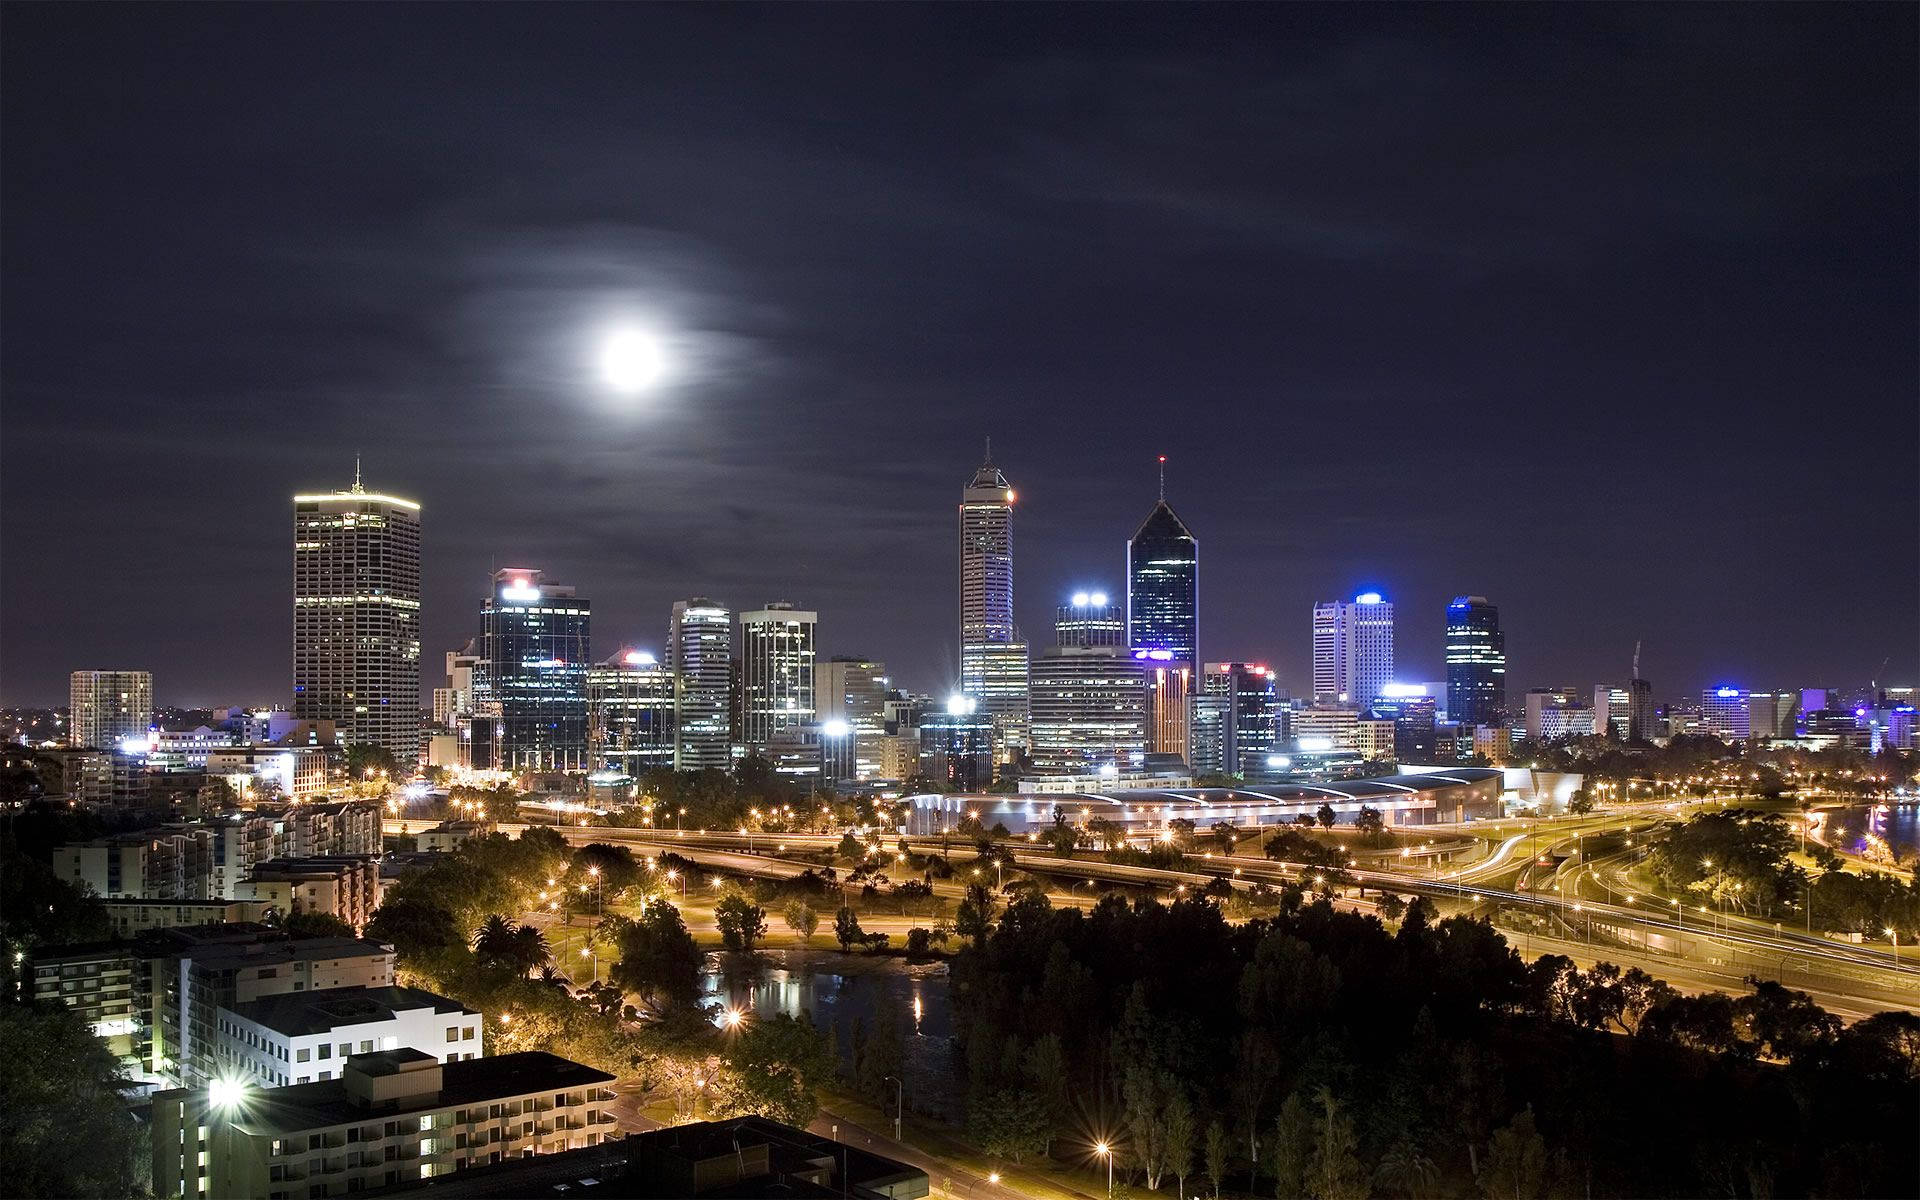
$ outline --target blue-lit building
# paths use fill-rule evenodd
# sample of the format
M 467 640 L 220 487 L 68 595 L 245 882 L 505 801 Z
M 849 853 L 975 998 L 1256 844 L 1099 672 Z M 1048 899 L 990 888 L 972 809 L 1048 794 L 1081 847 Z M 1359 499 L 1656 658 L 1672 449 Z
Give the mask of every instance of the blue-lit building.
M 1174 661 L 1197 665 L 1198 581 L 1198 546 L 1197 539 L 1166 502 L 1163 495 L 1127 545 L 1127 645 L 1134 648 L 1171 650 Z
M 1497 724 L 1506 712 L 1506 654 L 1497 607 L 1481 596 L 1456 596 L 1448 606 L 1445 632 L 1446 684 L 1448 720 L 1469 727 Z
M 524 772 L 590 770 L 587 676 L 590 665 L 590 602 L 577 596 L 572 587 L 544 583 L 538 570 L 511 568 L 495 572 L 492 593 L 483 605 L 479 661 L 474 674 L 474 716 L 466 759 L 474 768 Z
M 1288 733 L 1282 701 L 1273 672 L 1264 665 L 1231 662 L 1206 664 L 1200 686 L 1205 695 L 1225 697 L 1227 703 L 1221 730 L 1222 745 L 1217 755 L 1223 766 L 1215 768 L 1250 779 L 1266 769 L 1266 758 L 1282 748 Z

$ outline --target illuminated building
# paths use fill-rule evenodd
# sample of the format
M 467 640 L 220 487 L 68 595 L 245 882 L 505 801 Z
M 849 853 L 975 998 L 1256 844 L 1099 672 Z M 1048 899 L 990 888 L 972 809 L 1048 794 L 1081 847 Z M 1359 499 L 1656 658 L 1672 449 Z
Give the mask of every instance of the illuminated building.
M 589 668 L 586 676 L 589 740 L 594 765 L 636 778 L 649 768 L 673 766 L 675 701 L 673 674 L 650 652 L 628 648 Z
M 1750 734 L 1750 719 L 1747 702 L 1749 694 L 1744 690 L 1726 684 L 1705 689 L 1702 694 L 1700 712 L 1707 732 L 1723 740 L 1745 740 Z
M 867 779 L 887 777 L 882 770 L 880 740 L 886 736 L 886 704 L 889 682 L 884 663 L 860 658 L 838 657 L 815 667 L 816 702 L 823 731 L 836 729 L 835 721 L 844 724 L 846 731 L 842 736 L 846 752 L 854 757 L 850 773 L 836 778 Z
M 1212 695 L 1196 691 L 1189 699 L 1188 740 L 1188 760 L 1195 776 L 1229 773 L 1227 752 L 1228 732 L 1232 709 L 1232 698 L 1224 694 Z
M 1456 596 L 1448 606 L 1445 632 L 1446 704 L 1448 719 L 1466 726 L 1491 724 L 1502 718 L 1506 705 L 1505 693 L 1506 655 L 1497 607 L 1481 596 Z
M 1192 669 L 1188 664 L 1153 658 L 1153 652 L 1136 651 L 1136 655 L 1146 653 L 1148 701 L 1148 750 L 1149 754 L 1172 755 L 1190 764 L 1190 725 L 1192 709 Z
M 958 511 L 960 651 L 960 693 L 977 699 L 980 710 L 993 719 L 998 729 L 997 739 L 1007 752 L 1026 744 L 1028 719 L 1027 648 L 1013 621 L 1012 517 L 1015 491 L 991 460 L 990 445 L 988 455 L 964 489 Z
M 1551 742 L 1571 737 L 1588 737 L 1595 733 L 1595 714 L 1593 709 L 1582 702 L 1577 692 L 1567 688 L 1530 689 L 1526 695 L 1524 725 L 1527 739 L 1538 742 Z
M 758 610 L 741 613 L 739 642 L 741 725 L 737 736 L 751 750 L 765 750 L 780 732 L 815 723 L 815 638 L 818 618 L 815 612 L 797 609 L 787 602 L 773 602 Z
M 1127 630 L 1125 644 L 1137 648 L 1171 650 L 1173 661 L 1197 665 L 1198 609 L 1198 546 L 1197 539 L 1166 502 L 1164 492 L 1164 461 L 1162 456 L 1160 499 L 1127 545 Z
M 1791 738 L 1795 732 L 1799 695 L 1797 691 L 1783 690 L 1766 692 L 1753 692 L 1748 694 L 1749 736 L 1754 739 L 1777 738 Z
M 1202 692 L 1227 698 L 1227 715 L 1222 728 L 1223 744 L 1220 752 L 1225 772 L 1245 777 L 1265 770 L 1266 757 L 1280 749 L 1283 735 L 1280 699 L 1273 672 L 1264 665 L 1235 662 L 1206 663 L 1200 682 Z
M 1118 647 L 1126 644 L 1126 625 L 1124 611 L 1119 605 L 1111 604 L 1106 593 L 1081 591 L 1074 594 L 1068 604 L 1060 606 L 1056 610 L 1055 633 L 1056 645 L 1083 647 Z
M 984 789 L 992 782 L 995 748 L 996 723 L 971 696 L 957 695 L 950 699 L 944 711 L 933 711 L 923 715 L 918 726 L 918 772 L 948 790 L 973 791 Z
M 357 477 L 351 491 L 294 496 L 294 628 L 293 713 L 296 719 L 333 722 L 343 745 L 374 744 L 386 749 L 410 773 L 420 754 L 420 505 L 410 500 L 364 490 Z
M 1593 691 L 1593 725 L 1596 735 L 1613 737 L 1625 741 L 1629 735 L 1631 695 L 1627 689 L 1609 684 L 1597 684 Z
M 492 592 L 483 605 L 478 667 L 474 677 L 475 728 L 487 726 L 490 753 L 482 755 L 481 736 L 476 733 L 472 766 L 514 772 L 564 772 L 590 769 L 585 679 L 590 662 L 591 605 L 570 587 L 545 582 L 539 570 L 507 567 L 494 574 Z
M 676 689 L 676 726 L 673 764 L 676 770 L 728 769 L 731 759 L 732 620 L 730 610 L 711 599 L 697 598 L 674 602 L 666 650 Z
M 1629 681 L 1627 688 L 1627 739 L 1633 742 L 1651 742 L 1658 732 L 1656 713 L 1651 683 L 1644 679 L 1635 678 Z
M 129 739 L 145 740 L 151 723 L 153 706 L 152 679 L 150 672 L 133 670 L 81 670 L 72 672 L 70 678 L 70 718 L 68 744 L 75 748 L 115 750 Z
M 1078 775 L 1105 769 L 1121 769 L 1138 763 L 1147 750 L 1148 728 L 1147 659 L 1135 657 L 1123 647 L 1054 646 L 1031 663 L 1031 757 L 1037 770 Z
M 1393 727 L 1392 752 L 1394 759 L 1405 762 L 1433 762 L 1436 758 L 1436 702 L 1425 685 L 1388 683 L 1370 705 L 1370 720 L 1390 720 Z
M 1393 680 L 1394 654 L 1393 606 L 1376 591 L 1360 592 L 1351 602 L 1325 602 L 1314 605 L 1312 630 L 1314 695 L 1317 702 L 1364 704 L 1382 693 L 1382 689 Z
M 473 643 L 469 642 L 462 650 L 445 652 L 446 685 L 433 690 L 433 719 L 435 724 L 443 728 L 453 728 L 463 719 L 471 716 L 473 699 L 473 676 L 480 663 L 479 656 L 473 652 Z

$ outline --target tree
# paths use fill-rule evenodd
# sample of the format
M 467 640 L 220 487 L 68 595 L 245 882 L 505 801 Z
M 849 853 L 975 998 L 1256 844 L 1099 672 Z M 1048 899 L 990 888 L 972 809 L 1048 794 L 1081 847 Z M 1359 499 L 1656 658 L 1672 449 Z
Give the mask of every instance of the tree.
M 1545 1194 L 1549 1167 L 1546 1143 L 1536 1130 L 1532 1108 L 1528 1106 L 1505 1127 L 1495 1132 L 1488 1149 L 1486 1167 L 1481 1181 L 1487 1200 L 1532 1200 Z
M 1386 893 L 1381 896 L 1378 903 L 1379 914 L 1388 921 L 1399 921 L 1406 911 L 1406 904 L 1399 896 L 1391 893 Z
M 398 779 L 402 774 L 401 765 L 391 752 L 380 745 L 368 743 L 349 744 L 345 752 L 345 764 L 350 778 L 357 781 L 383 774 L 388 778 Z
M 956 914 L 955 929 L 960 936 L 972 939 L 976 946 L 984 945 L 987 935 L 991 932 L 994 909 L 994 902 L 991 894 L 983 884 L 973 884 L 968 887 L 966 897 L 960 905 Z
M 931 941 L 931 931 L 923 927 L 916 927 L 909 930 L 907 945 L 908 955 L 915 957 L 925 957 L 929 952 Z
M 969 1136 L 987 1155 L 1019 1163 L 1027 1156 L 1044 1154 L 1051 1138 L 1048 1104 L 1038 1093 L 1027 1089 L 996 1089 L 978 1096 L 969 1103 L 967 1125 Z
M 1377 843 L 1384 834 L 1384 820 L 1380 811 L 1370 806 L 1362 806 L 1354 820 L 1354 828 L 1370 843 Z
M 1124 826 L 1106 817 L 1092 817 L 1085 824 L 1087 834 L 1104 850 L 1112 851 L 1125 845 L 1126 833 Z
M 1196 1116 L 1185 1091 L 1175 1092 L 1165 1117 L 1166 1170 L 1176 1177 L 1180 1197 L 1186 1197 L 1186 1179 L 1193 1169 L 1199 1131 Z
M 615 945 L 619 948 L 620 958 L 609 973 L 611 979 L 628 991 L 638 994 L 646 1005 L 657 1012 L 686 1012 L 698 1004 L 703 956 L 675 907 L 663 900 L 649 903 L 637 919 L 611 918 L 601 926 L 608 929 Z
M 803 900 L 793 900 L 785 907 L 783 918 L 789 929 L 805 944 L 809 944 L 819 926 L 819 915 L 812 905 Z
M 1416 1142 L 1407 1137 L 1402 1137 L 1391 1146 L 1381 1160 L 1377 1174 L 1390 1195 L 1404 1196 L 1412 1200 L 1427 1200 L 1435 1195 L 1440 1173 L 1436 1164 L 1424 1153 Z
M 1276 1200 L 1293 1200 L 1308 1194 L 1308 1173 L 1315 1147 L 1314 1123 L 1299 1095 L 1296 1091 L 1287 1096 L 1276 1119 L 1273 1148 L 1268 1161 L 1268 1170 L 1274 1179 Z
M 1335 825 L 1335 812 L 1329 804 L 1324 804 L 1319 807 L 1315 815 L 1319 824 L 1322 829 L 1330 830 Z
M 1589 789 L 1583 787 L 1575 790 L 1569 798 L 1567 806 L 1569 812 L 1576 815 L 1584 815 L 1592 812 L 1595 806 L 1594 798 Z
M 859 923 L 857 915 L 852 908 L 843 906 L 836 911 L 835 926 L 835 937 L 842 951 L 849 951 L 854 945 L 862 942 L 865 936 Z
M 878 1006 L 874 1024 L 857 1046 L 854 1083 L 861 1095 L 876 1106 L 890 1107 L 895 1097 L 894 1084 L 888 1081 L 903 1079 L 905 1055 L 895 1012 L 896 1005 L 884 1003 Z
M 1241 834 L 1239 827 L 1231 821 L 1221 821 L 1213 824 L 1210 829 L 1217 852 L 1225 856 L 1232 856 Z
M 458 923 L 453 913 L 441 904 L 422 897 L 404 894 L 388 897 L 374 914 L 366 929 L 366 937 L 394 945 L 402 960 L 417 960 L 428 955 L 463 946 L 463 940 Z
M 7 1066 L 0 1079 L 0 1161 L 6 1165 L 8 1190 L 20 1196 L 121 1197 L 145 1194 L 150 1173 L 146 1133 L 130 1114 L 119 1090 L 126 1085 L 114 1057 L 77 1014 L 60 1006 L 44 1011 L 8 1003 L 0 1006 L 0 1058 Z
M 1209 1122 L 1206 1130 L 1204 1151 L 1207 1174 L 1211 1183 L 1214 1200 L 1218 1200 L 1220 1190 L 1231 1161 L 1231 1137 L 1224 1123 L 1216 1117 Z
M 752 951 L 756 942 L 767 933 L 764 909 L 735 892 L 722 898 L 714 907 L 715 921 L 727 949 L 735 951 Z
M 1126 1069 L 1122 1090 L 1125 1118 L 1132 1157 L 1142 1169 L 1149 1190 L 1157 1190 L 1164 1175 L 1171 1171 L 1170 1130 L 1173 1109 L 1186 1104 L 1184 1093 L 1178 1078 L 1170 1071 L 1136 1060 Z M 1191 1155 L 1191 1109 L 1184 1109 L 1187 1126 L 1189 1160 Z
M 709 1109 L 716 1118 L 752 1114 L 804 1128 L 818 1112 L 816 1089 L 830 1078 L 833 1067 L 824 1036 L 807 1021 L 776 1013 L 773 1017 L 751 1021 L 721 1058 L 725 1069 L 716 1080 Z
M 1352 1122 L 1328 1087 L 1322 1086 L 1315 1092 L 1320 1114 L 1315 1126 L 1314 1144 L 1307 1172 L 1309 1191 L 1318 1200 L 1365 1200 L 1368 1190 L 1367 1174 L 1356 1156 L 1358 1141 Z
M 350 924 L 333 914 L 317 912 L 294 913 L 281 921 L 281 929 L 290 936 L 298 938 L 329 936 L 352 938 L 358 936 Z
M 548 966 L 554 961 L 551 949 L 543 933 L 533 925 L 520 925 L 513 934 L 509 961 L 524 975 Z
M 516 925 L 504 915 L 496 913 L 487 917 L 485 921 L 472 932 L 470 943 L 477 959 L 486 965 L 501 965 L 513 963 L 518 958 L 515 946 Z

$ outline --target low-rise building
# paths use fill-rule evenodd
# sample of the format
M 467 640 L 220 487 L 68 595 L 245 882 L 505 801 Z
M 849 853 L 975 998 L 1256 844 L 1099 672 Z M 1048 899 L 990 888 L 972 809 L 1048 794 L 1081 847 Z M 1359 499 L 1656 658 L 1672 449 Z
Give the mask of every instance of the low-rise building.
M 270 902 L 284 917 L 305 913 L 320 913 L 337 917 L 356 930 L 363 928 L 379 905 L 380 891 L 379 860 L 372 857 L 330 855 L 295 859 L 287 858 L 261 863 L 236 888 L 238 897 Z
M 483 1056 L 483 1018 L 457 1001 L 416 988 L 391 986 L 285 993 L 257 998 L 218 1010 L 216 1025 L 215 1076 L 227 1079 L 245 1078 L 260 1086 L 274 1087 L 333 1079 L 352 1055 L 411 1047 L 448 1063 Z
M 473 838 L 487 836 L 495 831 L 497 825 L 490 821 L 467 821 L 449 820 L 415 835 L 416 849 L 423 852 L 447 852 L 455 849 L 464 842 Z
M 89 1025 L 95 1035 L 105 1040 L 110 1051 L 123 1060 L 131 1060 L 135 1053 L 138 1025 L 134 981 L 137 961 L 130 946 L 119 941 L 47 948 L 35 954 L 31 963 L 32 997 L 37 1006 L 64 1004 Z
M 140 899 L 125 898 L 103 900 L 114 935 L 130 939 L 151 930 L 234 923 L 256 923 L 262 921 L 274 906 L 268 901 L 215 898 L 203 899 Z
M 101 898 L 167 899 L 213 897 L 213 840 L 210 830 L 188 826 L 113 835 L 87 842 L 61 846 L 52 852 L 51 863 L 55 876 L 73 885 L 88 888 Z
M 153 1193 L 161 1197 L 251 1197 L 263 1200 L 301 1200 L 434 1179 L 474 1165 L 595 1145 L 613 1131 L 611 1075 L 548 1053 L 528 1052 L 444 1063 L 421 1050 L 403 1048 L 351 1056 L 338 1078 L 257 1091 L 232 1087 L 179 1089 L 156 1093 L 152 1109 Z
M 325 794 L 328 777 L 328 748 L 316 745 L 274 744 L 233 746 L 210 750 L 206 757 L 205 769 L 209 778 L 225 778 L 239 795 L 249 798 L 267 798 L 274 795 L 297 801 Z

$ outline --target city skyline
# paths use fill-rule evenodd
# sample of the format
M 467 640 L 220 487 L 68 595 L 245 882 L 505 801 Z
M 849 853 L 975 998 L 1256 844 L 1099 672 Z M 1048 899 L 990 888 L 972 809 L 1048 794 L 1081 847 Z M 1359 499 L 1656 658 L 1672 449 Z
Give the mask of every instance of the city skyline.
M 1635 54 L 1612 50 L 1625 15 L 1593 9 L 1530 12 L 1494 38 L 1461 11 L 1229 11 L 1202 28 L 1150 10 L 1091 41 L 1029 12 L 1005 15 L 1011 39 L 903 8 L 851 26 L 799 10 L 772 12 L 753 40 L 713 37 L 722 18 L 690 8 L 648 14 L 664 37 L 598 36 L 581 13 L 476 16 L 460 75 L 329 70 L 369 36 L 431 58 L 434 18 L 411 12 L 262 10 L 229 20 L 28 6 L 15 11 L 5 87 L 14 122 L 6 172 L 9 283 L 35 302 L 5 307 L 0 704 L 54 704 L 77 664 L 150 668 L 165 705 L 269 701 L 284 693 L 284 526 L 256 519 L 297 491 L 338 488 L 357 450 L 371 479 L 426 505 L 422 654 L 462 644 L 475 583 L 503 563 L 535 561 L 593 591 L 613 641 L 652 645 L 672 599 L 711 594 L 736 607 L 791 594 L 822 613 L 821 652 L 881 658 L 905 685 L 931 691 L 953 672 L 950 495 L 969 448 L 989 434 L 1022 496 L 1017 624 L 1033 631 L 1076 589 L 1124 590 L 1118 547 L 1150 504 L 1160 453 L 1182 517 L 1207 543 L 1205 656 L 1269 661 L 1296 695 L 1308 685 L 1300 615 L 1315 601 L 1377 588 L 1397 604 L 1400 658 L 1423 678 L 1440 678 L 1445 602 L 1480 593 L 1501 605 L 1515 687 L 1624 678 L 1635 642 L 1662 699 L 1712 684 L 1840 686 L 1915 675 L 1914 297 L 1911 281 L 1851 265 L 1914 257 L 1914 129 L 1883 101 L 1911 90 L 1911 12 L 1757 13 L 1728 46 L 1716 15 L 1681 8 L 1633 16 Z M 600 384 L 593 340 L 621 316 L 656 324 L 668 362 L 661 386 L 637 401 Z M 857 63 L 883 61 L 921 79 L 933 43 L 949 86 L 889 107 Z M 508 88 L 533 44 L 588 56 L 560 79 L 541 55 L 525 85 L 554 97 L 536 113 Z M 134 111 L 71 83 L 106 69 L 140 80 L 151 101 Z M 737 106 L 653 115 L 716 76 L 738 81 Z M 1134 100 L 1149 91 L 1199 134 L 1192 150 L 1166 142 Z M 779 69 L 741 76 L 736 57 L 776 45 L 802 48 Z M 1327 150 L 1369 142 L 1390 177 Z M 245 101 L 291 80 L 301 102 L 270 107 Z

